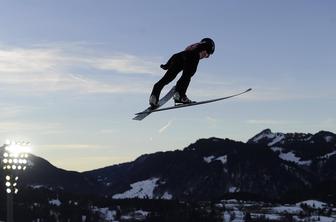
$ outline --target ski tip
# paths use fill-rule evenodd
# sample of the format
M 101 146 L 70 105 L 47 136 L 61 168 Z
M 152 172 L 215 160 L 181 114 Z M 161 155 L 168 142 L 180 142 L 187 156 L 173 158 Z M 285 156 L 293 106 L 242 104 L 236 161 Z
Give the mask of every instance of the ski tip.
M 133 118 L 131 119 L 141 121 L 143 118 L 141 115 L 138 115 Z
M 245 91 L 247 92 L 252 90 L 252 88 L 251 88 L 250 88 Z

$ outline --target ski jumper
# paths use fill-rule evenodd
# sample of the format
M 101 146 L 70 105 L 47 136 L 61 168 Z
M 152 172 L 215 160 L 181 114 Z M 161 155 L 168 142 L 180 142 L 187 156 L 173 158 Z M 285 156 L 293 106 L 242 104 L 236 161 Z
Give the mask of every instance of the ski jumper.
M 165 74 L 154 86 L 151 94 L 152 94 L 159 98 L 161 91 L 165 85 L 169 84 L 173 80 L 175 79 L 179 72 L 183 71 L 181 76 L 176 85 L 176 90 L 182 97 L 186 96 L 186 92 L 192 77 L 195 73 L 200 59 L 200 52 L 206 49 L 206 45 L 202 43 L 196 43 L 187 47 L 185 50 L 175 54 L 169 59 L 167 63 L 161 66 L 162 69 L 167 70 Z

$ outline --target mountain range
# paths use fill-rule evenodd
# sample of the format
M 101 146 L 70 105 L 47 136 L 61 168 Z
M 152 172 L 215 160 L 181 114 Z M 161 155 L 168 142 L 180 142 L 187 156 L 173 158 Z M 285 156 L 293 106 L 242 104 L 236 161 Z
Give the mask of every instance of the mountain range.
M 54 166 L 42 158 L 30 155 L 29 168 L 20 179 L 20 183 L 35 189 L 44 188 L 51 189 L 60 189 L 70 192 L 109 196 L 115 199 L 138 198 L 162 199 L 197 200 L 217 200 L 227 197 L 268 200 L 287 201 L 295 201 L 316 198 L 326 200 L 336 200 L 336 136 L 333 132 L 321 131 L 315 134 L 305 133 L 274 133 L 270 129 L 266 129 L 245 142 L 235 141 L 230 139 L 214 138 L 200 139 L 181 150 L 168 151 L 142 155 L 133 161 L 84 172 L 65 171 Z

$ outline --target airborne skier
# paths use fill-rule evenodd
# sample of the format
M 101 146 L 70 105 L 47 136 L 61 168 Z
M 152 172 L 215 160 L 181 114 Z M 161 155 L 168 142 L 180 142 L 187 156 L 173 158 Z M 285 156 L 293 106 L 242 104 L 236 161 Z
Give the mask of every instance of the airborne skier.
M 165 74 L 158 82 L 154 84 L 149 100 L 150 107 L 141 112 L 134 114 L 136 115 L 132 120 L 142 120 L 152 113 L 155 112 L 174 109 L 210 103 L 238 96 L 246 93 L 252 90 L 251 88 L 241 92 L 228 96 L 205 100 L 197 102 L 191 100 L 187 97 L 186 92 L 192 77 L 196 72 L 199 61 L 204 58 L 209 58 L 209 56 L 215 52 L 215 42 L 210 38 L 204 38 L 198 43 L 196 43 L 189 46 L 184 50 L 171 56 L 167 63 L 160 66 L 163 70 L 167 70 Z M 164 86 L 165 86 L 175 79 L 178 73 L 182 71 L 183 69 L 182 75 L 175 86 L 173 86 L 169 92 L 160 99 L 160 93 Z M 160 108 L 172 98 L 174 98 L 175 105 L 170 107 Z
M 186 104 L 194 102 L 187 97 L 186 92 L 190 82 L 191 78 L 196 72 L 199 61 L 204 58 L 208 58 L 215 50 L 215 45 L 214 41 L 210 38 L 203 38 L 200 42 L 188 46 L 185 50 L 175 54 L 169 59 L 167 63 L 160 66 L 163 70 L 167 70 L 164 76 L 156 83 L 155 83 L 149 99 L 149 103 L 152 108 L 158 107 L 158 103 L 161 91 L 165 85 L 169 84 L 173 80 L 176 78 L 177 74 L 183 70 L 182 75 L 177 82 L 176 87 L 176 91 L 174 95 L 174 99 L 175 103 L 179 103 Z

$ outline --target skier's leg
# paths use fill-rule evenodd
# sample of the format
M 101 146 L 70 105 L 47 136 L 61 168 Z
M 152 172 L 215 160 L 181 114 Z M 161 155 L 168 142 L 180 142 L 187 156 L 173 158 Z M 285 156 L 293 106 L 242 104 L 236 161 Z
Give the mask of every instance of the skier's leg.
M 153 94 L 159 97 L 160 93 L 164 86 L 168 84 L 173 80 L 175 79 L 177 75 L 182 69 L 179 67 L 171 67 L 160 80 L 156 83 L 155 83 L 151 94 Z
M 195 73 L 197 68 L 197 64 L 198 63 L 194 62 L 187 61 L 184 66 L 182 75 L 178 81 L 176 85 L 176 90 L 181 98 L 184 97 L 186 97 L 186 92 L 189 85 L 192 77 Z
M 182 64 L 184 64 L 179 60 L 181 59 L 177 57 L 174 59 L 172 59 L 171 63 L 169 68 L 163 77 L 156 83 L 155 83 L 151 93 L 150 100 L 149 102 L 151 106 L 156 106 L 159 99 L 161 91 L 165 85 L 169 84 L 171 81 L 175 79 L 178 73 L 182 70 L 183 66 Z

